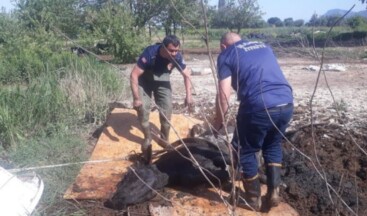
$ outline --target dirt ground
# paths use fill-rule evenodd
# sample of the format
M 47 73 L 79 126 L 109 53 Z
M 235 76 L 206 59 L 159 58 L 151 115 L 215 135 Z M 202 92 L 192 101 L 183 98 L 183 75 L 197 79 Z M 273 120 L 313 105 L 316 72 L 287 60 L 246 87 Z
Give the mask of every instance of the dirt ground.
M 301 58 L 291 54 L 277 53 L 279 62 L 285 75 L 292 86 L 295 100 L 295 109 L 294 116 L 284 141 L 284 154 L 283 185 L 281 192 L 283 200 L 292 206 L 302 215 L 367 215 L 367 110 L 366 90 L 367 84 L 367 60 L 346 60 L 342 58 L 325 60 L 324 65 L 336 65 L 342 67 L 346 71 L 326 71 L 318 76 L 318 71 L 312 71 L 310 66 L 319 66 L 320 62 L 306 56 Z M 208 55 L 196 53 L 185 53 L 185 59 L 188 66 L 192 68 L 193 98 L 195 102 L 195 110 L 191 114 L 201 119 L 211 121 L 213 117 L 216 88 L 214 77 L 212 73 Z M 185 93 L 182 76 L 176 70 L 171 76 L 175 113 L 188 113 L 187 109 L 183 106 Z M 229 120 L 229 127 L 234 125 L 232 120 L 235 116 L 237 104 L 234 94 L 231 101 L 232 105 Z M 144 216 L 147 212 L 147 205 L 139 205 L 131 208 Z M 127 76 L 130 72 L 132 65 L 128 65 L 122 73 Z M 358 49 L 367 49 L 365 46 Z M 99 208 L 97 204 L 92 206 Z

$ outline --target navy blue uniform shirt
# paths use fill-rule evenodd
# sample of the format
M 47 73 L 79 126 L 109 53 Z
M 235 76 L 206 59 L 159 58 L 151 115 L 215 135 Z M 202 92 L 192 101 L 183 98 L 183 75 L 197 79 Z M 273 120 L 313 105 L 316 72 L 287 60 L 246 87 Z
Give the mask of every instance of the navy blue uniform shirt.
M 292 89 L 285 77 L 271 48 L 267 45 L 261 42 L 252 42 L 245 40 L 240 40 L 223 51 L 218 57 L 217 63 L 218 71 L 218 79 L 222 80 L 232 75 L 232 87 L 237 93 L 237 98 L 240 102 L 239 114 L 244 113 L 249 113 L 258 111 L 277 106 L 282 104 L 293 103 Z

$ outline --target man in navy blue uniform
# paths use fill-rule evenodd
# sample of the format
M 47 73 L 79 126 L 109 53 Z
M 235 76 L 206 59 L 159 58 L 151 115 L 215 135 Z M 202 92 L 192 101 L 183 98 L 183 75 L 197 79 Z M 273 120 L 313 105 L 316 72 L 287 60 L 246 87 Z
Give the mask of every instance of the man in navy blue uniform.
M 162 43 L 157 44 L 146 47 L 145 49 L 139 58 L 130 75 L 130 82 L 133 98 L 133 107 L 137 110 L 139 121 L 141 125 L 144 136 L 144 141 L 141 148 L 147 162 L 150 162 L 151 152 L 151 140 L 152 140 L 149 120 L 149 116 L 151 109 L 151 102 L 152 94 L 159 110 L 161 127 L 160 130 L 161 141 L 158 143 L 165 149 L 168 145 L 170 126 L 169 120 L 170 122 L 172 111 L 172 93 L 170 81 L 170 75 L 173 69 L 176 68 L 180 71 L 183 76 L 186 93 L 185 105 L 192 106 L 191 85 L 190 75 L 191 71 L 186 66 L 182 56 L 179 51 L 180 45 L 179 39 L 175 35 L 170 35 L 165 37 Z
M 268 191 L 266 195 L 266 206 L 271 207 L 276 206 L 280 203 L 279 190 L 279 186 L 281 182 L 282 149 L 281 145 L 282 137 L 293 115 L 293 100 L 292 89 L 282 72 L 274 54 L 271 48 L 267 45 L 261 42 L 253 42 L 241 39 L 240 35 L 230 32 L 223 35 L 220 42 L 221 51 L 217 61 L 218 72 L 219 92 L 217 96 L 216 111 L 216 117 L 213 127 L 218 131 L 223 125 L 225 115 L 228 110 L 231 91 L 231 87 L 237 92 L 237 98 L 240 102 L 236 120 L 237 127 L 233 137 L 232 144 L 239 154 L 238 163 L 242 167 L 243 177 L 242 179 L 245 190 L 245 199 L 250 206 L 256 210 L 259 210 L 261 206 L 260 183 L 258 173 L 258 162 L 255 154 L 261 150 L 263 154 L 266 170 Z

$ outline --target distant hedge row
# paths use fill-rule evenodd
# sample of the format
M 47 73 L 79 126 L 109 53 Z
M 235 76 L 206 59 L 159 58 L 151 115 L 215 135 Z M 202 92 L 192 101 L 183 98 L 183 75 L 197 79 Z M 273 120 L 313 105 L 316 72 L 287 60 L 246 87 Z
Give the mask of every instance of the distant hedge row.
M 303 43 L 307 42 L 309 45 L 313 44 L 317 47 L 321 47 L 326 46 L 330 47 L 339 46 L 365 46 L 367 43 L 367 31 L 355 31 L 351 32 L 337 32 L 339 33 L 332 32 L 327 43 L 325 43 L 328 36 L 326 32 L 317 33 L 317 34 L 308 33 L 302 36 L 303 40 L 300 39 L 300 37 L 293 37 L 289 35 L 279 35 L 275 37 L 267 37 L 265 42 L 269 43 L 273 46 L 299 46 Z

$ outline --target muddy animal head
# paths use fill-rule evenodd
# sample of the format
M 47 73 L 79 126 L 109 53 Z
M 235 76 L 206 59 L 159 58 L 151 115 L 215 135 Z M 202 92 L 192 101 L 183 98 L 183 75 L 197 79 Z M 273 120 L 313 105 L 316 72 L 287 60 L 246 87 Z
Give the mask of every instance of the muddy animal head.
M 126 208 L 126 206 L 143 202 L 151 199 L 156 195 L 155 190 L 160 190 L 167 184 L 168 180 L 168 176 L 164 173 L 160 172 L 155 165 L 150 165 L 148 166 L 139 166 L 131 167 L 124 177 L 122 181 L 117 185 L 117 189 L 113 196 L 108 200 L 104 204 L 106 207 L 119 210 Z

